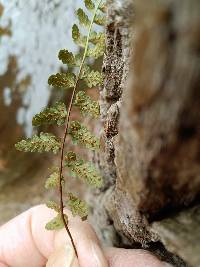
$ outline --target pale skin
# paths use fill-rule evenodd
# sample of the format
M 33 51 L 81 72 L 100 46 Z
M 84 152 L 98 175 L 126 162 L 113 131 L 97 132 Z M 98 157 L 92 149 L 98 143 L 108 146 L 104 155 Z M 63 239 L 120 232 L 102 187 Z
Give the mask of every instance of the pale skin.
M 53 211 L 42 205 L 32 208 L 18 216 L 4 225 L 0 227 L 0 267 L 41 267 L 45 266 L 50 267 L 162 267 L 167 266 L 149 253 L 143 250 L 108 248 L 102 248 L 97 236 L 92 227 L 88 222 L 83 222 L 78 218 L 73 218 L 68 211 L 69 219 L 69 227 L 74 239 L 78 253 L 78 259 L 76 258 L 72 247 L 65 231 L 66 230 L 54 231 L 48 231 L 44 229 L 46 223 L 55 215 Z

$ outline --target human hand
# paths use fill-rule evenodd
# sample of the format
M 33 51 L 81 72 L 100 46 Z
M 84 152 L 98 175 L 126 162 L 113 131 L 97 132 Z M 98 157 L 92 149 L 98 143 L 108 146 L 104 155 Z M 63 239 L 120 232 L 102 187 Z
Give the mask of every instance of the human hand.
M 75 256 L 73 248 L 67 235 L 64 230 L 58 231 L 49 231 L 45 230 L 45 224 L 55 215 L 53 211 L 47 208 L 43 204 L 32 208 L 18 216 L 0 228 L 0 267 L 42 267 L 46 265 L 48 267 L 128 267 L 162 267 L 167 266 L 162 262 L 161 262 L 152 255 L 143 250 L 130 250 L 114 248 L 107 248 L 103 250 L 93 229 L 89 223 L 83 222 L 78 218 L 74 218 L 69 214 L 69 227 L 73 236 L 78 253 L 78 260 Z

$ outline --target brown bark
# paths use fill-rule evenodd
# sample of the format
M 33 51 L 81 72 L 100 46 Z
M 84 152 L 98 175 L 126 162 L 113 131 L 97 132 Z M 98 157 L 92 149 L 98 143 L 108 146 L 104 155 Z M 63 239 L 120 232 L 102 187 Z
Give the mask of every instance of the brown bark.
M 104 152 L 96 160 L 105 178 L 105 187 L 99 195 L 103 207 L 105 207 L 118 232 L 122 233 L 132 244 L 138 242 L 149 247 L 154 242 L 163 241 L 165 248 L 182 257 L 182 253 L 178 249 L 171 250 L 172 246 L 168 245 L 163 240 L 161 231 L 152 230 L 152 222 L 157 221 L 162 225 L 162 219 L 168 218 L 179 209 L 183 210 L 197 201 L 200 194 L 200 96 L 199 83 L 200 65 L 199 61 L 200 35 L 200 19 L 199 15 L 200 5 L 199 0 L 185 1 L 152 1 L 135 0 L 137 1 L 113 1 L 109 2 L 107 34 L 107 49 L 104 62 L 105 82 L 101 92 L 101 102 L 102 120 L 104 127 L 102 138 L 104 145 Z M 197 266 L 193 258 L 197 257 L 195 250 L 190 250 L 190 254 L 183 258 L 191 266 Z M 172 230 L 173 240 L 180 241 L 179 246 L 184 245 L 176 232 Z M 189 247 L 191 246 L 196 234 L 188 229 L 187 235 L 191 235 Z M 170 261 L 178 266 L 184 266 L 181 260 L 177 259 Z M 198 220 L 195 216 L 191 220 Z

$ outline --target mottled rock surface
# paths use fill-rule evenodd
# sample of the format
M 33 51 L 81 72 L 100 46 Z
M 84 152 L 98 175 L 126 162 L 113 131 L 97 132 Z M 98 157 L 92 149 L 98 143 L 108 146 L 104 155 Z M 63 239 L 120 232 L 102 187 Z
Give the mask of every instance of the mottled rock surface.
M 161 240 L 168 250 L 172 252 L 177 254 L 187 262 L 189 266 L 199 266 L 200 262 L 200 252 L 199 254 L 200 248 L 200 205 L 195 207 L 179 213 L 175 215 L 170 218 L 164 219 L 162 221 L 154 222 L 152 225 L 153 231 L 160 236 Z
M 199 199 L 200 191 L 200 96 L 199 84 L 200 64 L 199 59 L 200 37 L 200 18 L 198 12 L 200 8 L 200 2 L 196 0 L 188 1 L 136 1 L 120 1 L 114 0 L 109 2 L 107 33 L 107 47 L 103 70 L 105 74 L 105 81 L 101 92 L 101 102 L 102 124 L 104 128 L 101 139 L 105 149 L 100 155 L 96 155 L 96 161 L 105 178 L 105 187 L 96 199 L 97 203 L 101 203 L 102 207 L 97 206 L 94 210 L 94 217 L 100 210 L 106 209 L 101 217 L 105 221 L 114 222 L 115 229 L 129 240 L 134 247 L 137 243 L 150 247 L 162 240 L 162 231 L 152 231 L 151 222 L 167 218 L 178 209 L 183 210 Z M 188 254 L 184 259 L 186 263 L 178 259 L 172 262 L 177 266 L 187 266 L 193 256 Z M 182 257 L 181 251 L 173 249 L 173 253 Z M 106 224 L 101 223 L 100 229 L 106 230 Z M 188 230 L 187 235 L 194 235 L 194 232 Z M 193 246 L 191 238 L 188 246 Z M 166 253 L 169 248 L 165 242 Z M 191 266 L 199 267 L 192 262 Z M 174 239 L 176 239 L 176 232 L 174 231 Z

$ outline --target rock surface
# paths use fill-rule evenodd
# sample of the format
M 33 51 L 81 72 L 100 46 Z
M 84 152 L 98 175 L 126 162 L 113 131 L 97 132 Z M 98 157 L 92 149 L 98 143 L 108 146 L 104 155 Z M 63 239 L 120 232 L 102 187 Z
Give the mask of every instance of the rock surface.
M 184 209 L 198 200 L 200 193 L 200 133 L 199 129 L 200 113 L 199 77 L 200 71 L 199 53 L 200 41 L 200 18 L 198 14 L 200 7 L 200 2 L 196 0 L 188 1 L 130 1 L 120 1 L 114 0 L 109 2 L 107 33 L 107 47 L 103 70 L 105 74 L 105 81 L 101 92 L 101 102 L 102 124 L 104 128 L 102 135 L 102 142 L 104 146 L 104 152 L 96 156 L 96 161 L 105 178 L 105 186 L 95 202 L 103 204 L 94 208 L 94 216 L 99 213 L 103 214 L 100 221 L 114 222 L 115 229 L 128 239 L 131 244 L 139 243 L 145 246 L 151 246 L 152 242 L 155 244 L 162 239 L 162 231 L 152 231 L 150 223 L 154 221 L 159 221 L 168 217 L 178 209 Z M 176 259 L 175 266 L 184 266 L 181 260 Z M 184 258 L 185 262 L 190 263 L 191 254 Z M 182 257 L 181 251 L 173 249 L 173 253 L 177 254 Z M 194 235 L 193 229 L 188 230 L 188 235 Z M 105 231 L 106 225 L 101 222 L 101 228 Z M 107 213 L 98 212 L 106 208 Z M 166 243 L 165 250 L 170 249 Z M 199 267 L 192 262 L 191 266 Z M 176 232 L 174 231 L 174 239 L 176 239 Z M 193 246 L 192 241 L 188 246 Z
M 187 210 L 183 212 L 181 212 L 174 216 L 152 224 L 153 231 L 160 236 L 161 240 L 168 250 L 172 252 L 177 254 L 187 262 L 189 266 L 199 266 L 200 260 L 200 256 L 199 252 L 200 246 L 200 205 L 195 207 Z

